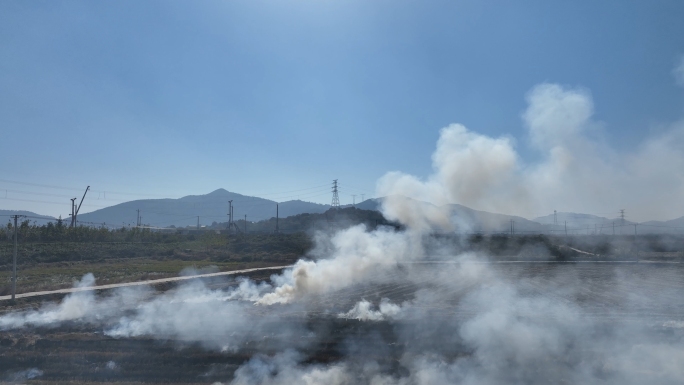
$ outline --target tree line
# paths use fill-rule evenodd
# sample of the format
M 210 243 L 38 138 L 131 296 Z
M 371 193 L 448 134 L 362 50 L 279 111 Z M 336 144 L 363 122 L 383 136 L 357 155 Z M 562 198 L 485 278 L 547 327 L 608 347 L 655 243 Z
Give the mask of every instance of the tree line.
M 134 241 L 155 242 L 172 242 L 180 240 L 181 234 L 163 232 L 156 232 L 146 228 L 129 228 L 123 227 L 116 229 L 110 229 L 104 226 L 96 227 L 82 225 L 71 227 L 60 220 L 42 225 L 38 225 L 27 220 L 23 220 L 17 227 L 17 235 L 18 241 L 23 243 L 28 242 L 48 243 L 53 242 L 130 242 Z M 14 224 L 10 222 L 5 226 L 0 228 L 0 242 L 13 242 L 14 232 Z

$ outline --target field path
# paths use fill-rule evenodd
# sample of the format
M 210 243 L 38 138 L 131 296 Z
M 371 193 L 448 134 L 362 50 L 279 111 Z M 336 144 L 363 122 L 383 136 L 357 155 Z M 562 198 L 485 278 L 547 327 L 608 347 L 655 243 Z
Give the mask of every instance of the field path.
M 16 294 L 16 298 L 22 298 L 39 296 L 57 294 L 67 294 L 77 292 L 107 289 L 111 289 L 130 286 L 149 285 L 171 282 L 181 281 L 193 279 L 229 275 L 235 275 L 257 271 L 274 270 L 279 270 L 291 267 L 294 265 L 284 265 L 282 266 L 266 267 L 210 273 L 187 276 L 183 276 L 141 281 L 83 287 L 72 288 Z M 461 263 L 466 264 L 470 263 L 477 264 L 528 264 L 532 265 L 536 264 L 540 265 L 563 264 L 642 264 L 657 265 L 680 264 L 680 261 L 669 261 L 665 262 L 657 261 L 623 261 L 601 260 L 579 261 L 539 261 L 516 260 L 512 261 L 466 261 L 462 262 L 456 261 L 428 261 L 406 262 L 400 263 L 409 265 L 416 264 L 457 264 Z M 0 296 L 0 301 L 11 300 L 11 295 Z
M 255 268 L 220 272 L 166 278 L 151 280 L 112 284 L 84 287 L 72 288 L 16 294 L 15 298 L 22 298 L 56 294 L 66 294 L 70 293 L 124 287 L 130 286 L 149 285 L 193 279 L 229 275 L 234 275 L 258 271 L 271 270 L 278 270 L 290 267 L 293 265 L 280 266 Z M 11 295 L 0 296 L 0 301 L 11 300 Z

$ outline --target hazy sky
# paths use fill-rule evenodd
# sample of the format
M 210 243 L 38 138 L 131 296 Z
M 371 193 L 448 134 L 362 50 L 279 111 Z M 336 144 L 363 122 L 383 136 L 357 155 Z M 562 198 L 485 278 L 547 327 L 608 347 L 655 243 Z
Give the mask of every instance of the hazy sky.
M 593 120 L 602 125 L 602 137 L 618 152 L 630 152 L 666 125 L 684 118 L 684 61 L 684 2 L 680 1 L 294 1 L 0 1 L 0 209 L 26 209 L 50 215 L 69 214 L 69 199 L 90 184 L 95 191 L 84 204 L 83 213 L 123 200 L 203 194 L 218 188 L 282 201 L 294 198 L 329 203 L 328 183 L 336 177 L 341 182 L 341 203 L 351 203 L 351 194 L 374 194 L 376 180 L 387 172 L 396 170 L 421 177 L 432 173 L 431 156 L 441 128 L 457 122 L 487 137 L 509 136 L 523 161 L 534 162 L 541 156 L 530 139 L 521 116 L 527 107 L 526 96 L 535 85 L 548 82 L 586 90 L 594 102 Z

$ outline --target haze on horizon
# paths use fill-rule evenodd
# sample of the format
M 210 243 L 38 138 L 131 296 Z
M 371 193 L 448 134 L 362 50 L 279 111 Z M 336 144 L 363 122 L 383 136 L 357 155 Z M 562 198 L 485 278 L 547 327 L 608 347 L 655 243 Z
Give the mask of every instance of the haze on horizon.
M 353 197 L 398 193 L 438 204 L 459 203 L 474 208 L 535 218 L 556 209 L 614 217 L 624 207 L 632 220 L 665 220 L 684 216 L 684 23 L 684 3 L 672 1 L 634 3 L 582 1 L 564 4 L 531 1 L 516 5 L 500 1 L 344 2 L 291 1 L 263 7 L 261 2 L 47 2 L 4 1 L 0 6 L 0 42 L 3 57 L 0 74 L 0 122 L 4 133 L 0 146 L 0 209 L 26 209 L 46 215 L 67 215 L 70 196 L 79 196 L 87 184 L 100 193 L 84 203 L 82 213 L 125 200 L 205 194 L 218 188 L 279 201 L 298 198 L 326 204 L 331 200 L 325 186 L 333 177 L 342 181 L 342 203 L 351 203 Z

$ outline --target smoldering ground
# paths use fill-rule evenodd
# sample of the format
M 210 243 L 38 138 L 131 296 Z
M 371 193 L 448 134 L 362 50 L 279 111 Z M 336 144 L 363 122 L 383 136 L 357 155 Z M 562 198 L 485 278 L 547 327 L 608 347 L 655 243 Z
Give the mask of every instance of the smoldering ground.
M 47 305 L 36 311 L 9 314 L 0 318 L 3 330 L 81 323 L 114 339 L 149 337 L 181 346 L 194 345 L 228 355 L 247 351 L 252 358 L 233 374 L 221 379 L 235 384 L 326 383 L 340 384 L 537 383 L 677 383 L 683 379 L 684 347 L 683 335 L 684 303 L 679 294 L 684 283 L 684 270 L 677 266 L 534 264 L 499 264 L 473 252 L 455 255 L 444 263 L 420 263 L 429 238 L 387 229 L 370 232 L 361 227 L 343 230 L 326 241 L 325 255 L 314 255 L 262 284 L 243 279 L 226 289 L 212 289 L 200 281 L 187 283 L 164 293 L 151 293 L 151 289 L 121 290 L 104 296 L 85 291 L 68 296 L 59 305 Z M 125 375 L 126 367 L 121 364 L 113 375 Z

